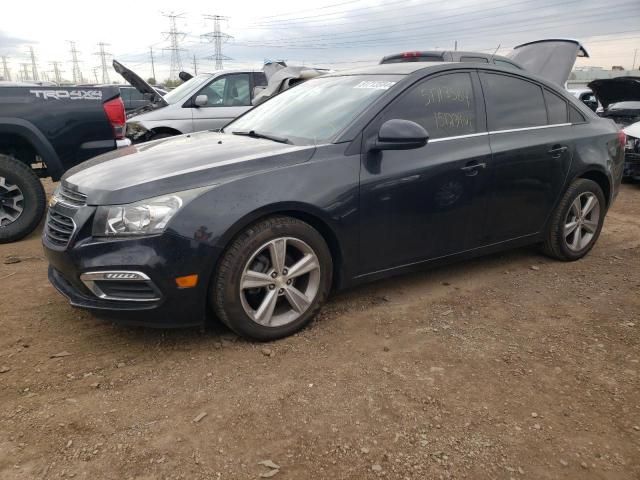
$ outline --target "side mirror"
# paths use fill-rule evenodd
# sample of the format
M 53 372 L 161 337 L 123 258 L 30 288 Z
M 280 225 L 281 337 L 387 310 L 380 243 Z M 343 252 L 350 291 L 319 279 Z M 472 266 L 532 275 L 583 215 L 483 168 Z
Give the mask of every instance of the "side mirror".
M 208 96 L 205 94 L 201 94 L 196 97 L 194 103 L 196 107 L 202 107 L 207 105 L 208 103 Z
M 377 140 L 372 148 L 375 150 L 406 150 L 420 148 L 427 144 L 429 136 L 426 130 L 420 125 L 412 121 L 399 119 L 391 119 L 382 124 L 379 131 Z

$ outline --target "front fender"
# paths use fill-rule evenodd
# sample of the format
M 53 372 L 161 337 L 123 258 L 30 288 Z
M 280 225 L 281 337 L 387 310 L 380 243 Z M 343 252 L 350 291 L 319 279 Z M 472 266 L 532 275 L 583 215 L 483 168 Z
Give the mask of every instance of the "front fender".
M 12 134 L 20 136 L 30 143 L 47 166 L 47 170 L 54 181 L 58 181 L 64 172 L 64 168 L 54 148 L 49 141 L 39 129 L 29 121 L 23 119 L 11 117 L 0 117 L 0 133 Z

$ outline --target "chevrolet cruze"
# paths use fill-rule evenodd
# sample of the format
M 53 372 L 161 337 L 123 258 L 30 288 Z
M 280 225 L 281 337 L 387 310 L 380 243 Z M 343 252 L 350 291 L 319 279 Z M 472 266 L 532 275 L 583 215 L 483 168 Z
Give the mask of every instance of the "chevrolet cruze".
M 52 198 L 43 237 L 51 282 L 72 304 L 124 322 L 161 326 L 199 325 L 215 316 L 240 335 L 267 341 L 292 334 L 310 322 L 332 290 L 414 269 L 528 244 L 539 244 L 548 255 L 565 262 L 580 259 L 593 248 L 621 182 L 625 137 L 611 121 L 600 118 L 565 91 L 535 75 L 486 64 L 458 63 L 397 63 L 318 77 L 276 96 L 230 123 L 220 132 L 203 132 L 154 141 L 100 156 L 68 172 Z

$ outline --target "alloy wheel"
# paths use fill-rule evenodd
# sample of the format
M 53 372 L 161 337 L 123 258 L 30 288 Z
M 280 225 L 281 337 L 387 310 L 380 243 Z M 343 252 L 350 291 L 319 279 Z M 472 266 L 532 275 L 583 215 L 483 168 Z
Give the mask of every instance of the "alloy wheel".
M 24 210 L 24 197 L 22 192 L 18 186 L 11 183 L 4 177 L 0 176 L 0 227 L 5 227 L 15 222 L 22 214 Z
M 590 192 L 584 192 L 577 197 L 573 202 L 566 216 L 563 233 L 564 239 L 567 246 L 572 251 L 577 252 L 582 250 L 587 247 L 596 234 L 600 220 L 600 203 L 596 195 Z
M 315 299 L 320 288 L 321 272 L 318 256 L 308 244 L 296 238 L 290 237 L 281 237 L 272 240 L 258 248 L 252 255 L 244 267 L 240 280 L 240 294 L 242 306 L 246 314 L 255 322 L 263 326 L 278 327 L 292 323 L 307 311 Z

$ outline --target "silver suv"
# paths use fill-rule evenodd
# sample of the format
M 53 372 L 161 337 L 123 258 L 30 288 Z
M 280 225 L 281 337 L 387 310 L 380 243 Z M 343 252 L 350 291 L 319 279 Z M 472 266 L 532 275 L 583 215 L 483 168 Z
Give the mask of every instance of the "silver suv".
M 199 131 L 220 129 L 232 120 L 251 108 L 255 88 L 258 93 L 267 85 L 267 80 L 263 71 L 237 70 L 226 70 L 213 73 L 201 74 L 195 76 L 163 96 L 157 95 L 153 89 L 136 74 L 114 60 L 114 67 L 129 83 L 148 96 L 151 102 L 146 106 L 129 112 L 127 117 L 127 136 L 136 142 L 144 141 Z

